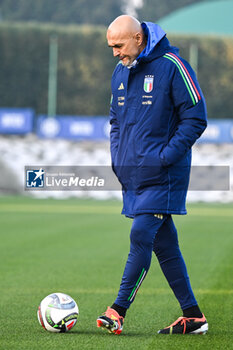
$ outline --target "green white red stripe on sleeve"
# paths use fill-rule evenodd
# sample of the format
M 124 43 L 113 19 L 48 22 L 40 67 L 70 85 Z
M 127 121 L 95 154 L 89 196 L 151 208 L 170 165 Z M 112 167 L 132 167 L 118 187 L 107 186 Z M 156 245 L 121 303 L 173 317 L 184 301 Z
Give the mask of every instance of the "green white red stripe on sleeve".
M 194 105 L 196 105 L 201 98 L 201 97 L 195 84 L 183 62 L 179 59 L 179 57 L 172 53 L 168 53 L 163 56 L 163 57 L 168 59 L 173 62 L 177 66 L 186 86 L 191 98 Z

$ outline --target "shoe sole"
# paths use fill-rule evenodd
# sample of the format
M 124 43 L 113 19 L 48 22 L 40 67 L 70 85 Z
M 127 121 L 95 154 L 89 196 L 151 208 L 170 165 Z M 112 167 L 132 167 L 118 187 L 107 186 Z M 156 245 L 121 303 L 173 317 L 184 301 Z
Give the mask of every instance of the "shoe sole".
M 203 325 L 198 329 L 194 331 L 189 333 L 190 334 L 198 334 L 203 335 L 207 333 L 208 329 L 208 323 L 206 323 Z
M 109 322 L 103 319 L 97 319 L 97 327 L 100 328 L 105 329 L 110 333 L 118 335 L 123 331 L 120 329 L 112 329 L 112 327 L 109 323 Z

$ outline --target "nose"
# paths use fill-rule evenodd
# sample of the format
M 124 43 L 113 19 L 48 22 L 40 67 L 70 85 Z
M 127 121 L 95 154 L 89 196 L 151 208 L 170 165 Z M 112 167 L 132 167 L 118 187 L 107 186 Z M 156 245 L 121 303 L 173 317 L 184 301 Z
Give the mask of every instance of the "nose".
M 119 49 L 117 48 L 113 48 L 113 55 L 114 57 L 119 56 Z

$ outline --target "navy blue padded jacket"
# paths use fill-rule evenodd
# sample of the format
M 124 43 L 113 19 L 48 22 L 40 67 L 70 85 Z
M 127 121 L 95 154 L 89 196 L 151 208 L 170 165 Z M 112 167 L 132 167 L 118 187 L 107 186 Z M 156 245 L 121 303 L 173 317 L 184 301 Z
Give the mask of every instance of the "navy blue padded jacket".
M 188 188 L 191 162 L 191 147 L 204 131 L 207 124 L 206 108 L 205 101 L 194 72 L 188 63 L 178 55 L 178 49 L 170 45 L 165 33 L 158 25 L 150 22 L 142 22 L 142 27 L 147 38 L 147 46 L 137 58 L 137 63 L 129 69 L 121 64 L 116 65 L 112 78 L 112 98 L 110 114 L 111 131 L 110 135 L 111 147 L 112 167 L 122 186 L 123 200 L 122 214 L 131 217 L 141 213 L 186 214 L 185 202 Z

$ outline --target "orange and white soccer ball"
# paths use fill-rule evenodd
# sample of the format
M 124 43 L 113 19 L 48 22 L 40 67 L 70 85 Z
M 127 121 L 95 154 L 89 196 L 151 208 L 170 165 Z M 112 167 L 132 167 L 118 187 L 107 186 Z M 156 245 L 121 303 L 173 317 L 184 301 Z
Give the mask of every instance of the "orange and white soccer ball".
M 41 302 L 38 308 L 37 314 L 39 322 L 45 330 L 52 332 L 66 332 L 75 326 L 79 313 L 79 309 L 77 303 L 68 295 L 61 293 L 54 293 L 45 297 Z

